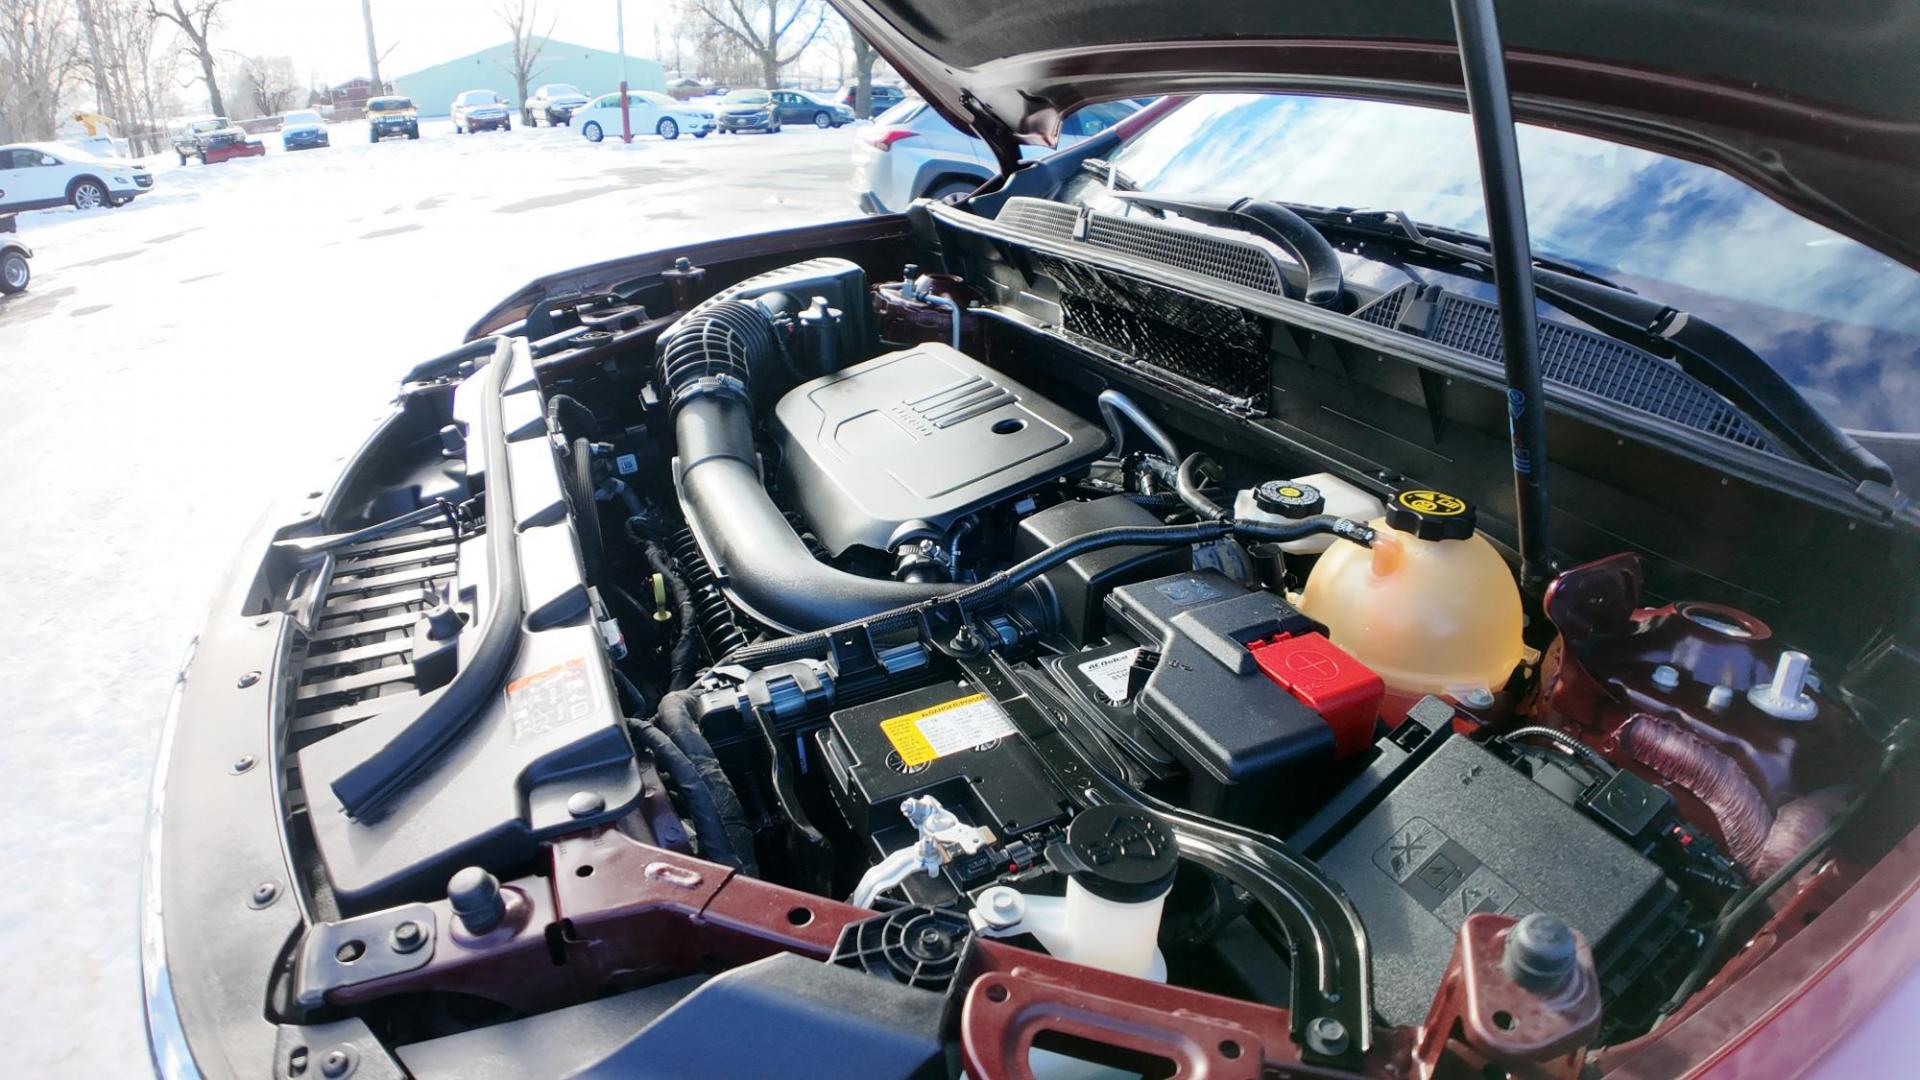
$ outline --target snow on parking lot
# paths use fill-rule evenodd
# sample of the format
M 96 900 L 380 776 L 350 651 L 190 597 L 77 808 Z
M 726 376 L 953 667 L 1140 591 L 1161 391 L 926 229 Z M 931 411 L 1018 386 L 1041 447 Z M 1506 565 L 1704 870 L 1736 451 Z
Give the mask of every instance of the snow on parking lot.
M 0 770 L 0 950 L 9 974 L 0 984 L 0 1073 L 19 1076 L 120 1076 L 145 1069 L 135 920 L 149 772 L 170 679 L 236 546 L 270 501 L 304 489 L 361 439 L 410 364 L 451 347 L 479 314 L 533 276 L 570 266 L 717 237 L 852 216 L 849 129 L 590 144 L 567 128 L 456 136 L 444 122 L 426 122 L 421 140 L 368 144 L 364 124 L 334 126 L 331 148 L 287 155 L 269 134 L 267 156 L 200 167 L 157 158 L 154 192 L 119 210 L 21 214 L 19 231 L 36 253 L 30 291 L 0 301 L 0 416 L 7 462 L 1 470 L 0 683 L 7 688 Z

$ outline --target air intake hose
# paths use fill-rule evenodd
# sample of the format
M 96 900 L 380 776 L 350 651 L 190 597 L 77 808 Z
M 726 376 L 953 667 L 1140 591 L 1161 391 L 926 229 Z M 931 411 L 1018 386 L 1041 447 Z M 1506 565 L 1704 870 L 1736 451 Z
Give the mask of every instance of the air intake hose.
M 758 619 L 787 630 L 811 630 L 847 622 L 943 594 L 957 587 L 950 584 L 916 584 L 865 578 L 838 570 L 815 559 L 770 497 L 761 480 L 754 445 L 753 375 L 779 366 L 781 346 L 771 316 L 759 302 L 726 300 L 699 307 L 677 323 L 661 357 L 660 377 L 670 399 L 680 464 L 680 483 L 685 512 L 717 570 L 723 571 L 728 595 Z

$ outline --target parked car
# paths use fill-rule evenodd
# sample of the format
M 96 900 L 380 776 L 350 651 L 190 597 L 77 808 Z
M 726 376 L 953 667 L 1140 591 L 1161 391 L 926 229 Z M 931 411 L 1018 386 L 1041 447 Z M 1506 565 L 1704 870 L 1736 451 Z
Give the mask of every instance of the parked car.
M 511 112 L 508 102 L 495 91 L 487 89 L 475 89 L 462 92 L 454 98 L 449 110 L 457 135 L 491 129 L 511 130 Z
M 331 145 L 326 123 L 316 110 L 298 110 L 284 114 L 281 130 L 283 149 L 290 151 L 326 147 Z
M 530 127 L 537 126 L 542 120 L 550 126 L 560 126 L 569 124 L 574 113 L 585 106 L 590 99 L 571 84 L 559 83 L 549 83 L 537 87 L 522 106 L 523 121 Z
M 717 129 L 722 132 L 757 131 L 776 134 L 781 128 L 780 110 L 770 91 L 754 89 L 738 89 L 727 92 L 716 108 Z
M 851 108 L 826 100 L 804 91 L 788 90 L 777 90 L 770 93 L 778 109 L 780 123 L 808 124 L 822 129 L 835 128 L 852 122 L 854 118 Z
M 177 130 L 173 138 L 173 147 L 183 167 L 191 157 L 204 165 L 221 162 L 233 158 L 265 155 L 265 145 L 257 140 L 249 139 L 245 131 L 225 117 L 210 117 L 192 122 Z
M 420 138 L 420 131 L 417 110 L 410 98 L 403 96 L 377 96 L 369 99 L 366 104 L 366 113 L 369 126 L 370 141 L 376 143 L 389 136 L 403 135 L 412 141 Z
M 131 161 L 96 158 L 57 143 L 18 143 L 0 146 L 0 211 L 9 213 L 69 204 L 82 211 L 104 206 L 120 206 L 151 189 L 154 181 L 151 172 L 144 166 Z
M 912 99 L 881 115 L 872 127 L 860 131 L 853 152 L 853 183 L 858 205 L 867 213 L 897 212 L 918 197 L 943 199 L 973 191 L 998 172 L 994 157 L 985 142 L 954 127 L 923 101 Z M 1058 148 L 1074 146 L 1140 109 L 1134 100 L 1090 104 L 1063 119 Z M 1053 152 L 1045 147 L 1021 146 L 1021 157 L 1030 160 Z
M 678 78 L 667 82 L 666 91 L 669 96 L 678 101 L 683 101 L 704 96 L 709 92 L 707 86 L 696 79 L 690 78 Z
M 907 99 L 910 95 L 899 87 L 873 83 L 870 87 L 870 108 L 866 118 L 871 119 L 877 117 Z M 855 109 L 857 97 L 857 84 L 846 84 L 834 95 L 833 100 L 851 111 Z
M 691 105 L 656 91 L 628 91 L 628 125 L 634 134 L 654 134 L 668 140 L 677 139 L 683 132 L 702 139 L 715 129 L 714 113 L 705 108 Z M 574 127 L 590 142 L 599 142 L 608 137 L 619 137 L 622 131 L 620 96 L 617 92 L 597 98 L 574 114 Z
M 297 477 L 236 555 L 170 688 L 147 818 L 141 961 L 150 1056 L 166 1077 L 574 1077 L 985 1080 L 1143 1076 L 1344 1080 L 1881 1080 L 1914 1075 L 1920 978 L 1920 331 L 1919 22 L 1877 5 L 1642 3 L 1562 0 L 1500 41 L 1490 0 L 1445 5 L 837 0 L 882 54 L 1009 166 L 984 197 L 915 204 L 911 218 L 808 224 L 654 248 L 542 274 L 496 302 L 446 351 L 394 369 L 398 390 L 330 482 Z M 312 318 L 344 351 L 387 348 L 399 317 L 441 319 L 465 282 L 498 278 L 577 242 L 498 239 L 496 255 L 451 245 L 430 298 L 369 322 Z M 1058 103 L 1171 94 L 1075 145 L 1023 163 L 1020 142 L 1058 129 Z M 294 399 L 221 435 L 345 442 Z M 74 935 L 97 924 L 106 898 L 68 897 Z M 77 467 L 108 456 L 106 431 L 73 434 Z M 229 363 L 242 370 L 263 341 L 236 334 Z
M 34 252 L 17 236 L 16 216 L 12 212 L 0 213 L 0 293 L 15 294 L 26 290 L 31 276 L 29 261 Z

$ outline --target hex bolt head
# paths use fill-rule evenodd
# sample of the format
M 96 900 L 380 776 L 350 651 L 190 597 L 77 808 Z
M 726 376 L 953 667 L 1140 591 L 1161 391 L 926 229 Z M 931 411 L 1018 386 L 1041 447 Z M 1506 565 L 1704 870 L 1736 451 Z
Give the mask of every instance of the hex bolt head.
M 1349 1035 L 1343 1023 L 1334 1017 L 1322 1016 L 1311 1021 L 1306 1029 L 1308 1048 L 1318 1054 L 1325 1056 L 1338 1056 L 1346 1052 L 1349 1042 Z
M 1520 985 L 1536 992 L 1545 992 L 1561 986 L 1578 965 L 1576 938 L 1570 927 L 1560 919 L 1543 913 L 1534 913 L 1524 917 L 1508 931 L 1502 959 L 1502 967 L 1506 974 Z
M 597 792 L 583 789 L 569 796 L 566 806 L 568 813 L 575 818 L 589 817 L 601 813 L 606 805 L 604 797 Z
M 393 928 L 390 937 L 390 944 L 394 951 L 402 954 L 411 953 L 421 948 L 427 942 L 427 935 L 423 926 L 415 920 L 405 920 Z
M 261 672 L 256 670 L 244 673 L 237 680 L 237 688 L 248 688 L 258 683 L 261 677 Z
M 253 755 L 242 755 L 230 765 L 230 772 L 235 775 L 242 774 L 252 769 L 257 762 Z

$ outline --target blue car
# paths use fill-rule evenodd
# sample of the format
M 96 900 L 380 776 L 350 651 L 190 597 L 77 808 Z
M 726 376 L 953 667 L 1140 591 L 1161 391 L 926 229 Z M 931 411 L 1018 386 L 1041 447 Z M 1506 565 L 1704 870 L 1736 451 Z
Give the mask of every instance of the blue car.
M 324 120 L 316 110 L 299 110 L 285 114 L 281 131 L 283 148 L 288 151 L 328 147 L 330 143 Z

